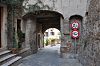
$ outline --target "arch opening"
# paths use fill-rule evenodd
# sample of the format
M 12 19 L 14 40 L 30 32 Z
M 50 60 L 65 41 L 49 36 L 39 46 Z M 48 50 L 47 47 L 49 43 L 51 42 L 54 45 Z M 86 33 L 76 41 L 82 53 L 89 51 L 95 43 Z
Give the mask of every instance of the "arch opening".
M 57 44 L 61 44 L 61 39 L 60 41 L 61 35 L 61 33 L 58 29 L 54 28 L 51 28 L 47 29 L 44 33 L 44 45 L 46 46 L 50 45 L 51 46 L 55 46 Z
M 36 18 L 37 19 L 37 32 L 38 32 L 38 36 L 39 38 L 38 38 L 38 42 L 37 42 L 39 46 L 38 46 L 40 48 L 45 46 L 45 42 L 44 42 L 44 34 L 47 29 L 49 29 L 49 28 L 55 28 L 59 30 L 62 29 L 60 28 L 61 24 L 60 24 L 60 18 L 63 18 L 62 15 L 56 12 L 53 11 L 47 11 L 47 10 L 44 10 L 44 13 L 42 9 L 40 12 L 41 12 L 40 16 L 38 16 Z M 41 15 L 41 14 L 43 14 Z M 41 36 L 39 37 L 39 36 Z M 40 38 L 41 37 L 41 38 Z
M 45 46 L 44 43 L 44 34 L 47 29 L 51 28 L 55 28 L 59 30 L 60 32 L 62 27 L 61 26 L 62 19 L 61 21 L 62 18 L 63 20 L 63 16 L 59 13 L 54 11 L 44 10 L 40 10 L 38 11 L 27 13 L 27 14 L 23 16 L 23 22 L 26 22 L 26 26 L 23 28 L 27 27 L 24 32 L 26 32 L 25 35 L 26 33 L 25 40 L 26 40 L 25 44 L 29 45 L 33 44 L 32 45 L 36 45 L 34 47 L 32 46 L 31 49 L 33 49 L 37 51 L 37 49 L 42 48 Z M 34 42 L 34 44 L 31 43 Z

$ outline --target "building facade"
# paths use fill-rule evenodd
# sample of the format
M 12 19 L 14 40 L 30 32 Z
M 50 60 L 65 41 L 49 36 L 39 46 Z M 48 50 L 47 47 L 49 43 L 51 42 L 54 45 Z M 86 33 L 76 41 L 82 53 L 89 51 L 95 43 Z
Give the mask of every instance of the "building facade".
M 7 45 L 7 6 L 4 4 L 0 4 L 0 48 L 2 49 L 6 49 Z
M 15 32 L 18 32 L 18 29 L 16 28 L 21 27 L 16 25 L 21 21 L 22 9 L 21 7 L 18 7 L 22 5 L 21 1 L 20 3 L 17 3 L 17 6 L 13 1 L 11 2 L 8 0 L 3 1 L 5 0 L 1 0 L 0 3 L 0 48 L 1 52 L 3 50 L 11 49 L 15 47 L 17 47 L 17 40 L 15 39 L 16 37 L 15 36 Z
M 45 34 L 43 34 L 45 30 L 47 30 L 49 28 L 56 28 L 60 30 L 61 34 L 61 48 L 62 48 L 67 46 L 67 42 L 70 41 L 74 47 L 74 45 L 75 39 L 74 41 L 73 37 L 70 36 L 70 33 L 73 31 L 71 27 L 70 28 L 70 24 L 71 24 L 76 21 L 79 22 L 80 27 L 79 27 L 78 31 L 80 32 L 80 35 L 78 39 L 76 40 L 77 44 L 77 45 L 81 45 L 82 37 L 84 29 L 83 31 L 83 29 L 86 18 L 87 11 L 89 4 L 88 6 L 89 2 L 86 0 L 72 0 L 74 1 L 66 0 L 33 0 L 35 1 L 31 0 L 29 2 L 29 4 L 34 4 L 32 5 L 37 7 L 32 11 L 30 9 L 30 13 L 27 13 L 23 16 L 22 29 L 21 29 L 24 34 L 25 32 L 25 37 L 26 35 L 25 40 L 26 40 L 25 44 L 28 45 L 27 47 L 30 45 L 28 44 L 32 42 L 30 38 L 29 40 L 30 36 L 31 38 L 33 37 L 29 35 L 30 33 L 33 34 L 36 32 L 36 36 L 34 37 L 37 37 L 35 42 L 40 45 L 40 43 L 42 47 L 43 45 L 43 35 Z M 47 5 L 49 9 L 45 8 L 42 7 L 44 6 Z M 34 27 L 32 27 L 32 22 L 34 22 Z M 38 6 L 39 8 L 39 9 L 37 8 Z M 33 28 L 33 29 L 31 29 L 29 28 Z M 33 30 L 33 32 L 31 31 Z M 36 9 L 38 10 L 35 10 Z M 32 18 L 33 17 L 35 18 Z M 30 27 L 29 26 L 30 24 Z M 65 51 L 66 53 L 66 50 Z
M 39 23 L 35 24 L 35 23 L 32 25 L 36 26 L 34 25 L 41 26 L 40 29 L 34 29 L 37 30 L 38 34 L 39 37 L 40 35 L 40 39 L 43 40 L 43 33 L 46 29 L 51 28 L 56 28 L 60 30 L 61 34 L 61 47 L 66 47 L 67 40 L 68 41 L 69 41 L 73 42 L 72 37 L 71 39 L 70 34 L 71 30 L 69 25 L 75 20 L 79 20 L 81 26 L 85 19 L 86 9 L 87 4 L 87 0 L 81 1 L 83 0 L 76 0 L 78 1 L 74 0 L 73 1 L 67 0 L 45 0 L 41 1 L 44 5 L 48 5 L 50 9 L 41 9 L 44 10 L 43 12 L 41 11 L 40 10 L 41 14 L 37 11 L 36 13 L 40 15 L 40 16 L 39 18 L 38 16 L 34 18 L 34 19 L 38 17 L 38 19 L 40 20 L 35 20 L 39 22 Z M 29 15 L 27 17 L 27 14 L 26 15 L 25 17 L 24 17 L 23 16 L 23 21 L 21 21 L 22 19 L 22 13 L 21 15 L 22 10 L 21 7 L 17 7 L 20 6 L 21 6 L 23 2 L 18 5 L 19 6 L 13 4 L 15 4 L 13 1 L 11 5 L 9 2 L 5 3 L 5 4 L 1 2 L 1 3 L 0 7 L 2 11 L 2 5 L 4 9 L 3 9 L 5 13 L 3 14 L 1 14 L 1 23 L 2 21 L 5 22 L 0 24 L 4 25 L 1 27 L 3 27 L 3 31 L 1 31 L 1 40 L 2 46 L 5 45 L 5 47 L 10 49 L 16 47 L 17 47 L 17 48 L 22 46 L 23 45 L 23 48 L 25 48 L 25 46 L 28 46 L 27 41 L 29 44 L 28 40 L 29 41 L 27 36 L 29 36 L 28 34 L 29 30 L 28 29 L 32 27 L 28 27 L 27 27 L 29 23 L 25 23 L 26 21 L 26 19 L 24 18 L 30 19 L 29 16 L 35 17 L 31 15 Z M 50 22 L 55 21 L 55 23 L 50 23 L 51 25 L 50 27 L 48 22 L 48 28 L 44 23 L 40 23 L 43 22 L 44 20 L 46 24 L 46 19 L 42 20 L 41 21 L 41 17 L 45 18 L 42 16 L 46 14 L 49 14 L 45 16 L 47 17 L 48 15 L 51 16 L 47 18 Z M 26 45 L 24 45 L 23 44 L 25 44 L 19 40 L 21 40 L 18 36 L 23 34 L 25 34 L 25 40 Z M 32 1 L 30 0 L 29 2 L 31 5 L 31 3 L 35 4 L 38 1 L 40 1 L 40 0 L 36 0 Z M 54 19 L 50 21 L 51 17 L 53 18 L 54 16 Z M 80 38 L 77 42 L 79 43 L 80 42 Z M 40 40 L 38 40 L 37 43 L 40 43 Z M 82 27 L 80 28 L 80 32 L 82 31 L 81 29 Z M 40 4 L 40 5 L 38 4 L 39 6 L 43 6 Z M 32 23 L 29 21 L 28 21 L 28 22 Z M 16 9 L 21 9 L 19 10 Z M 36 27 L 33 27 L 33 29 L 34 28 Z M 57 20 L 56 18 L 57 16 Z M 42 26 L 40 25 L 44 25 Z M 13 7 L 14 6 L 16 7 Z M 5 16 L 2 16 L 3 15 Z M 33 17 L 32 19 L 33 20 Z M 22 40 L 23 41 L 24 39 Z
M 12 50 L 13 48 L 17 48 L 17 49 L 21 48 L 21 50 L 17 52 L 21 52 L 25 51 L 26 52 L 27 50 L 33 53 L 36 53 L 41 46 L 42 49 L 43 45 L 44 33 L 48 28 L 58 28 L 61 33 L 61 50 L 62 52 L 66 53 L 66 49 L 67 43 L 69 40 L 74 47 L 74 45 L 75 40 L 73 39 L 73 35 L 72 38 L 70 34 L 74 29 L 72 27 L 73 22 L 78 23 L 80 26 L 76 29 L 74 30 L 78 31 L 79 31 L 80 35 L 77 39 L 76 41 L 77 45 L 78 45 L 82 46 L 77 50 L 77 53 L 79 53 L 79 57 L 78 57 L 81 63 L 85 66 L 99 66 L 100 64 L 100 56 L 99 58 L 100 52 L 99 53 L 100 44 L 99 31 L 100 25 L 99 20 L 100 22 L 100 1 L 98 0 L 60 0 L 30 0 L 29 3 L 30 4 L 37 4 L 35 3 L 40 2 L 35 6 L 39 7 L 39 10 L 35 10 L 35 11 L 22 14 L 23 10 L 22 7 L 18 7 L 21 6 L 22 6 L 23 2 L 22 0 L 21 1 L 19 5 L 14 5 L 15 3 L 15 1 L 11 3 L 4 1 L 6 0 L 1 0 L 0 3 L 0 51 L 8 49 Z M 43 9 L 40 7 L 44 5 L 47 5 L 49 9 L 45 8 Z M 78 25 L 74 26 L 77 27 L 77 26 Z M 29 55 L 28 52 L 27 54 Z M 41 3 L 42 1 L 42 5 Z M 37 9 L 36 7 L 35 9 Z M 63 51 L 62 50 L 63 48 Z
M 76 42 L 78 43 L 76 44 L 81 44 L 82 38 L 84 33 L 82 32 L 84 31 L 83 28 L 86 20 L 86 16 L 88 13 L 88 7 L 90 2 L 87 0 L 72 0 L 74 1 L 66 0 L 30 0 L 29 3 L 30 4 L 36 4 L 37 2 L 39 3 L 35 6 L 39 7 L 39 10 L 35 10 L 35 11 L 22 14 L 23 10 L 22 7 L 18 7 L 23 5 L 23 0 L 18 6 L 13 4 L 15 4 L 15 2 L 14 2 L 11 4 L 4 3 L 0 2 L 0 8 L 1 12 L 0 17 L 0 23 L 1 27 L 0 32 L 1 30 L 0 35 L 1 38 L 0 43 L 0 47 L 3 48 L 9 49 L 14 48 L 22 48 L 26 50 L 26 49 L 31 48 L 33 52 L 34 50 L 36 53 L 39 47 L 38 46 L 44 47 L 43 46 L 43 41 L 44 31 L 48 29 L 49 28 L 58 28 L 61 33 L 61 48 L 66 47 L 68 41 L 71 41 L 72 44 L 74 44 L 74 40 L 70 35 L 70 34 L 72 31 L 71 27 L 70 26 L 74 21 L 78 21 L 80 25 L 79 29 L 78 29 L 80 33 L 80 37 L 79 38 Z M 47 5 L 49 9 L 45 8 L 43 9 L 40 7 L 44 5 Z M 42 1 L 42 5 L 41 3 Z M 31 46 L 33 47 L 30 47 Z
M 50 42 L 48 43 L 49 45 L 53 43 L 55 44 L 60 43 L 60 41 L 61 35 L 59 30 L 54 28 L 50 28 L 46 30 L 44 34 L 44 43 L 47 44 L 45 43 Z

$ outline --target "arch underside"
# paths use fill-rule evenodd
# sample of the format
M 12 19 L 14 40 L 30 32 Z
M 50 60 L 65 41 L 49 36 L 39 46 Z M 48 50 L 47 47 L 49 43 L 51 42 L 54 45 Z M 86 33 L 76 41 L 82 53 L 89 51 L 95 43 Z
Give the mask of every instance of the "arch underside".
M 37 19 L 37 23 L 40 24 L 41 24 L 42 28 L 42 31 L 44 34 L 45 30 L 46 30 L 50 28 L 58 28 L 56 29 L 60 30 L 60 18 L 56 16 L 54 16 L 52 17 L 40 18 Z
M 75 14 L 77 15 L 72 15 L 69 19 L 69 20 L 74 19 L 78 19 L 82 21 L 83 19 L 84 18 L 80 15 Z
M 59 30 L 60 30 L 60 17 L 64 18 L 63 17 L 62 14 L 59 13 L 54 11 L 43 10 L 39 10 L 39 11 L 30 12 L 23 16 L 23 19 L 30 18 L 36 17 L 34 18 L 36 18 L 37 28 L 38 30 L 39 28 L 37 27 L 41 27 L 42 31 L 42 33 L 46 32 L 44 31 L 50 28 L 55 28 Z

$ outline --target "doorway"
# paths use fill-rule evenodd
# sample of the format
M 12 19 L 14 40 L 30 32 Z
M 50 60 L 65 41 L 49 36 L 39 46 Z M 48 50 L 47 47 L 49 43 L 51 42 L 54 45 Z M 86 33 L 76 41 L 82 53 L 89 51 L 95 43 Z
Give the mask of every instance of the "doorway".
M 1 47 L 1 30 L 3 19 L 2 21 L 3 17 L 3 7 L 0 7 L 0 49 Z
M 21 19 L 17 19 L 17 28 L 18 40 L 18 48 L 20 48 L 22 47 L 21 44 L 22 39 L 21 35 L 22 37 L 21 25 Z

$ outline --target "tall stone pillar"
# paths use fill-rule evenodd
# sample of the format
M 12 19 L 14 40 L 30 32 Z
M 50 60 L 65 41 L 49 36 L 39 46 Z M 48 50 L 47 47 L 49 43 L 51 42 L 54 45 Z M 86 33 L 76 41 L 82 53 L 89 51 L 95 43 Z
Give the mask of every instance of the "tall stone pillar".
M 34 53 L 35 52 L 37 52 L 37 48 L 36 39 L 36 19 L 34 18 L 30 18 L 32 19 L 27 19 L 26 29 L 25 42 L 26 48 L 32 49 L 30 50 Z
M 63 57 L 63 53 L 66 53 L 64 52 L 66 47 L 65 44 L 64 33 L 63 35 L 64 31 L 64 23 L 63 18 L 60 18 L 60 22 L 61 28 L 60 26 L 61 32 L 61 41 L 60 52 L 60 56 Z
M 13 47 L 13 43 L 14 31 L 14 24 L 13 26 L 14 22 L 14 14 L 12 9 L 11 6 L 8 6 L 8 13 L 7 26 L 7 45 L 8 49 L 14 48 Z
M 64 33 L 63 35 L 64 31 L 64 27 L 63 29 L 64 25 L 64 22 L 62 18 L 60 18 L 60 22 L 61 28 L 60 26 L 61 34 L 61 47 L 64 47 L 65 46 L 64 37 Z
M 60 18 L 61 31 L 61 45 L 60 49 L 61 57 L 64 57 L 68 51 L 69 51 L 67 47 L 67 43 L 70 39 L 69 38 L 70 35 L 69 30 L 69 23 L 68 22 L 64 22 L 64 19 L 62 18 Z

